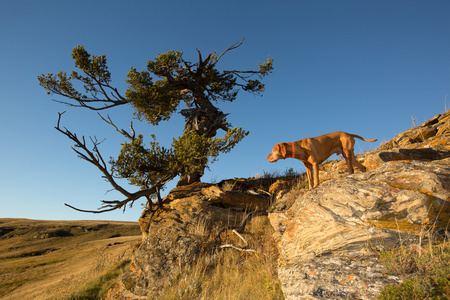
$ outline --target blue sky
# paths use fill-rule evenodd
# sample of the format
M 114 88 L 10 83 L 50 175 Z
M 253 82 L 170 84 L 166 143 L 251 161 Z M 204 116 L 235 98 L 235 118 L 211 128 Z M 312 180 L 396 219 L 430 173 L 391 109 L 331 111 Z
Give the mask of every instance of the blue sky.
M 241 92 L 233 104 L 218 103 L 218 107 L 228 115 L 232 124 L 251 132 L 231 153 L 220 156 L 203 178 L 207 182 L 236 177 L 251 177 L 265 172 L 283 171 L 291 167 L 300 172 L 305 171 L 301 162 L 290 159 L 271 164 L 265 159 L 275 143 L 293 141 L 339 130 L 357 134 L 370 139 L 377 138 L 380 142 L 370 143 L 358 141 L 355 147 L 356 153 L 374 148 L 414 125 L 411 118 L 418 125 L 449 107 L 450 77 L 450 1 L 382 1 L 156 1 L 16 1 L 0 2 L 0 138 L 0 217 L 67 220 L 72 219 L 107 219 L 136 221 L 143 210 L 139 202 L 126 211 L 95 215 L 76 212 L 64 206 L 65 202 L 84 209 L 96 209 L 102 199 L 123 199 L 121 194 L 106 191 L 111 189 L 94 167 L 76 157 L 69 140 L 54 129 L 59 112 L 66 111 L 61 124 L 80 135 L 106 138 L 101 149 L 106 158 L 117 155 L 123 138 L 102 121 L 91 111 L 67 107 L 52 100 L 38 84 L 37 75 L 73 70 L 71 50 L 78 45 L 84 45 L 87 51 L 94 55 L 106 54 L 114 85 L 123 93 L 127 88 L 125 78 L 131 66 L 141 70 L 145 68 L 147 60 L 170 50 L 183 50 L 185 60 L 196 61 L 196 47 L 205 55 L 215 50 L 221 52 L 245 36 L 244 45 L 223 57 L 217 67 L 225 69 L 254 69 L 269 56 L 274 59 L 274 72 L 264 79 L 267 91 L 260 97 Z M 173 136 L 180 136 L 184 122 L 179 116 L 157 128 L 135 122 L 135 127 L 148 139 L 153 132 L 161 144 L 169 146 Z M 132 108 L 119 107 L 109 112 L 114 121 L 126 129 L 132 116 Z

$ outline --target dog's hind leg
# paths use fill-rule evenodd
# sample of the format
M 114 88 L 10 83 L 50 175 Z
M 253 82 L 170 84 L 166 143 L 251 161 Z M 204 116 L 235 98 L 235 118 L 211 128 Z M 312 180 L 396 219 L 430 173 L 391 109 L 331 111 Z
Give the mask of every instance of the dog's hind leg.
M 352 153 L 346 153 L 346 151 L 342 151 L 344 152 L 342 154 L 347 164 L 348 169 L 349 173 L 349 174 L 353 174 L 354 172 L 354 170 L 352 164 Z
M 357 160 L 354 154 L 352 156 L 352 164 L 356 166 L 357 168 L 363 172 L 366 172 L 366 167 L 357 161 Z

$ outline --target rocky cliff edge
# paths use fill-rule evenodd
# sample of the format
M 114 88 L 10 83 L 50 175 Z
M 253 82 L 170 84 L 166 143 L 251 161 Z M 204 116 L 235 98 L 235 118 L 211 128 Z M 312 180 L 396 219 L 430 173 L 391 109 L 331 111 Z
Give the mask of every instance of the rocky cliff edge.
M 418 245 L 418 239 L 447 237 L 450 218 L 450 143 L 450 112 L 438 115 L 421 125 L 406 131 L 381 146 L 377 150 L 357 155 L 358 160 L 367 167 L 368 172 L 348 175 L 345 163 L 339 160 L 325 163 L 321 167 L 320 176 L 322 184 L 311 192 L 295 187 L 297 179 L 234 179 L 215 184 L 201 183 L 173 189 L 164 200 L 163 209 L 147 208 L 139 220 L 144 239 L 135 252 L 131 269 L 108 294 L 109 299 L 146 299 L 172 280 L 184 267 L 192 263 L 212 240 L 210 231 L 205 229 L 239 224 L 248 212 L 263 208 L 267 210 L 270 221 L 275 230 L 275 236 L 280 252 L 278 273 L 285 299 L 374 299 L 384 285 L 402 281 L 398 277 L 386 275 L 386 271 L 378 260 L 378 253 L 406 244 Z
M 319 187 L 300 196 L 288 210 L 268 214 L 272 225 L 276 230 L 280 253 L 278 273 L 286 299 L 374 299 L 384 285 L 390 283 L 400 282 L 400 278 L 393 276 L 386 276 L 384 268 L 378 261 L 378 254 L 382 251 L 398 247 L 402 244 L 418 244 L 418 236 L 429 238 L 428 233 L 436 238 L 445 237 L 449 226 L 450 206 L 450 150 L 449 138 L 450 134 L 449 112 L 436 116 L 423 124 L 398 135 L 375 151 L 369 152 L 358 156 L 358 160 L 368 168 L 368 172 L 348 175 L 344 161 L 335 161 L 324 164 L 321 171 L 321 178 L 329 179 Z

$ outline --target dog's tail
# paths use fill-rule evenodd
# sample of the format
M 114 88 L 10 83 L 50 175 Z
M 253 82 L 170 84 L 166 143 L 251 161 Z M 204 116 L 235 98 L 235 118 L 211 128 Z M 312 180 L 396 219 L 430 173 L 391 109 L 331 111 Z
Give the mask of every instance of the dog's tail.
M 352 137 L 360 139 L 367 142 L 374 142 L 378 140 L 376 139 L 366 139 L 360 136 L 352 134 L 350 134 Z

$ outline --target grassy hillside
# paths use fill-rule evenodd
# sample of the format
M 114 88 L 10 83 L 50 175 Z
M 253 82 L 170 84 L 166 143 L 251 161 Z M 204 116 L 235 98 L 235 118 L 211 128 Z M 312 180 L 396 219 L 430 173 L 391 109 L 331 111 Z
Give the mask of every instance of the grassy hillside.
M 89 299 L 90 295 L 109 288 L 123 269 L 127 269 L 131 256 L 132 245 L 138 243 L 141 239 L 141 233 L 137 223 L 133 222 L 93 221 L 43 221 L 23 219 L 0 219 L 0 299 L 41 299 L 76 298 L 75 295 L 84 295 L 82 299 Z

